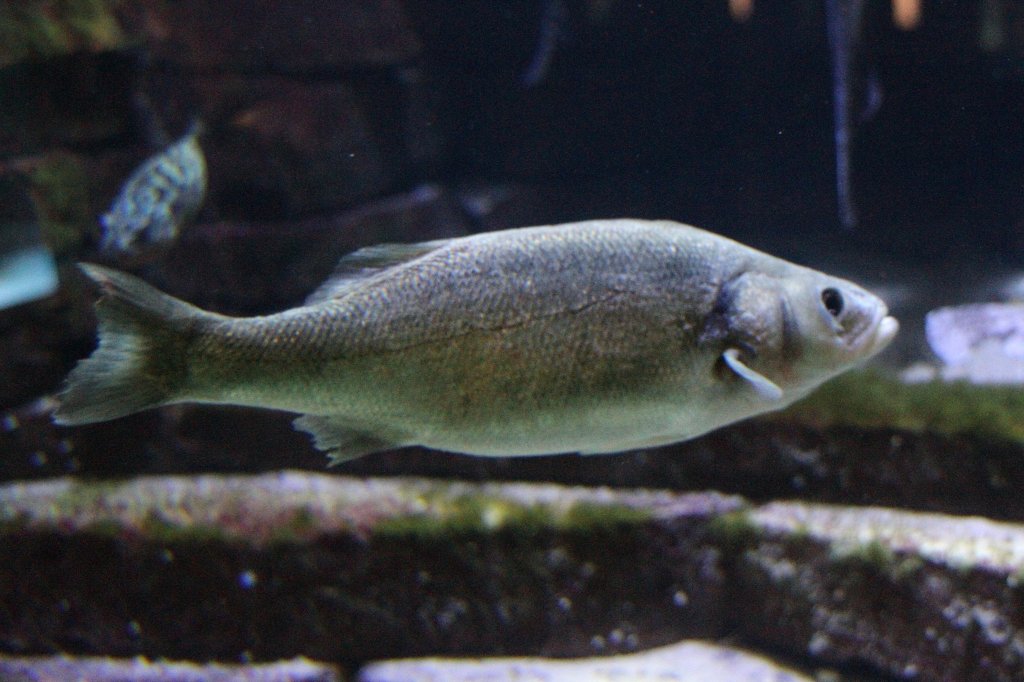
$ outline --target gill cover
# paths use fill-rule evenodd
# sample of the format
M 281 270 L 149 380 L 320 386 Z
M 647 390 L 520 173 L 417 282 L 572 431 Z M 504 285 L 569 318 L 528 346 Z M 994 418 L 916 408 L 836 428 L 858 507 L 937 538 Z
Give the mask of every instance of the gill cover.
M 782 400 L 784 394 L 781 387 L 752 365 L 772 366 L 784 341 L 784 293 L 775 277 L 761 272 L 745 272 L 723 285 L 718 304 L 720 319 L 718 332 L 725 347 L 720 359 L 730 371 L 749 386 L 763 401 L 774 402 Z

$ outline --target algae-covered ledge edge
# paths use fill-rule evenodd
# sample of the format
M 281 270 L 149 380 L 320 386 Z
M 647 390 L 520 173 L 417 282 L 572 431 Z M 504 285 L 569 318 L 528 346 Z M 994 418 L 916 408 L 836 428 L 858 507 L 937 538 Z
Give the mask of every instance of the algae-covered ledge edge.
M 641 525 L 657 518 L 655 511 L 623 503 L 602 503 L 584 500 L 576 500 L 564 505 L 554 505 L 546 502 L 524 503 L 484 492 L 476 494 L 464 494 L 451 498 L 440 495 L 433 499 L 429 497 L 424 500 L 425 509 L 382 519 L 374 526 L 373 533 L 379 536 L 414 536 L 422 538 L 434 538 L 451 534 L 475 533 L 482 534 L 505 530 L 529 534 L 547 531 L 567 531 L 610 530 L 615 528 Z
M 641 526 L 670 518 L 712 516 L 746 503 L 741 498 L 710 492 L 677 492 L 662 490 L 636 490 L 573 486 L 548 483 L 471 483 L 456 481 L 410 479 L 402 489 L 410 504 L 404 505 L 404 512 L 380 519 L 372 528 L 375 535 L 403 535 L 429 538 L 451 533 L 485 534 L 502 531 L 533 533 L 602 531 Z
M 257 475 L 218 475 L 145 477 L 124 481 L 92 481 L 68 478 L 0 485 L 0 531 L 8 534 L 53 531 L 64 533 L 86 532 L 128 540 L 248 542 L 257 545 L 308 541 L 322 535 L 435 537 L 463 533 L 485 534 L 508 530 L 519 533 L 558 532 L 600 532 L 677 519 L 708 519 L 747 505 L 742 498 L 710 492 L 684 493 L 644 490 L 618 490 L 529 483 L 472 483 L 414 478 L 353 478 L 310 472 L 284 471 Z
M 961 434 L 1024 445 L 1024 392 L 1018 386 L 978 385 L 962 382 L 934 381 L 910 385 L 875 367 L 849 372 L 829 381 L 806 398 L 784 411 L 766 416 L 765 420 L 790 421 L 817 426 L 837 425 L 867 428 L 888 428 L 945 435 Z
M 925 563 L 948 568 L 958 572 L 980 570 L 1016 579 L 1024 565 L 1024 526 L 1018 523 L 995 521 L 979 517 L 950 515 L 870 506 L 853 508 L 793 501 L 768 503 L 751 510 L 748 520 L 762 537 L 791 538 L 803 537 L 826 546 L 832 561 L 859 563 L 893 570 L 899 574 L 912 573 Z

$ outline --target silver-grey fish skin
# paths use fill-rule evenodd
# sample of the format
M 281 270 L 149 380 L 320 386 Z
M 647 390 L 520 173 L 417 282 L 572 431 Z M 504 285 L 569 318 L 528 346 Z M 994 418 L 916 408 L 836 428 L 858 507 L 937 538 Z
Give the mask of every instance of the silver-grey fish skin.
M 613 452 L 685 440 L 739 419 L 788 405 L 828 378 L 874 355 L 891 340 L 898 327 L 882 301 L 854 284 L 773 257 L 717 235 L 678 223 L 623 219 L 508 230 L 416 246 L 365 249 L 342 262 L 342 272 L 311 297 L 312 304 L 265 317 L 231 318 L 205 313 L 157 292 L 138 294 L 139 281 L 92 265 L 90 272 L 106 291 L 111 318 L 121 300 L 132 299 L 176 322 L 150 335 L 158 360 L 138 360 L 139 374 L 160 377 L 161 388 L 145 390 L 147 404 L 120 405 L 120 415 L 156 404 L 190 401 L 272 407 L 305 414 L 295 423 L 338 461 L 383 448 L 416 444 L 444 450 L 481 455 L 532 455 L 571 452 Z M 119 416 L 84 407 L 87 400 L 75 384 L 98 386 L 104 348 L 120 354 L 133 344 L 112 340 L 118 329 L 103 330 L 104 300 L 100 300 L 101 349 L 72 373 L 57 419 L 68 424 Z M 146 295 L 161 297 L 159 304 L 145 304 Z

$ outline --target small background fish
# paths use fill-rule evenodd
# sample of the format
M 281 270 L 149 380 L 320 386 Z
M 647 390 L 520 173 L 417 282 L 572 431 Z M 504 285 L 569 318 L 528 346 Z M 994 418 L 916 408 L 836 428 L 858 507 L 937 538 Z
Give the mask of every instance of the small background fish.
M 101 250 L 108 253 L 132 252 L 147 244 L 169 243 L 176 238 L 182 225 L 196 214 L 204 199 L 207 186 L 206 162 L 198 139 L 202 127 L 196 122 L 179 140 L 145 161 L 128 178 L 108 212 L 101 217 L 102 233 L 100 245 Z

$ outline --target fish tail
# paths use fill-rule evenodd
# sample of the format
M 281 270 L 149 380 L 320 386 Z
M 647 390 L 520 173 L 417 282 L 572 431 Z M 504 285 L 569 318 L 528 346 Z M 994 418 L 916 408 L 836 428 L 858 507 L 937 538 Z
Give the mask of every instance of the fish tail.
M 69 376 L 59 398 L 60 403 L 54 415 L 54 422 L 64 425 L 83 424 L 109 420 L 175 401 L 180 396 L 186 374 L 188 330 L 202 313 L 198 308 L 163 293 L 135 277 L 96 265 L 82 263 L 79 267 L 102 289 L 103 295 L 96 305 L 99 344 L 91 356 L 79 362 Z

